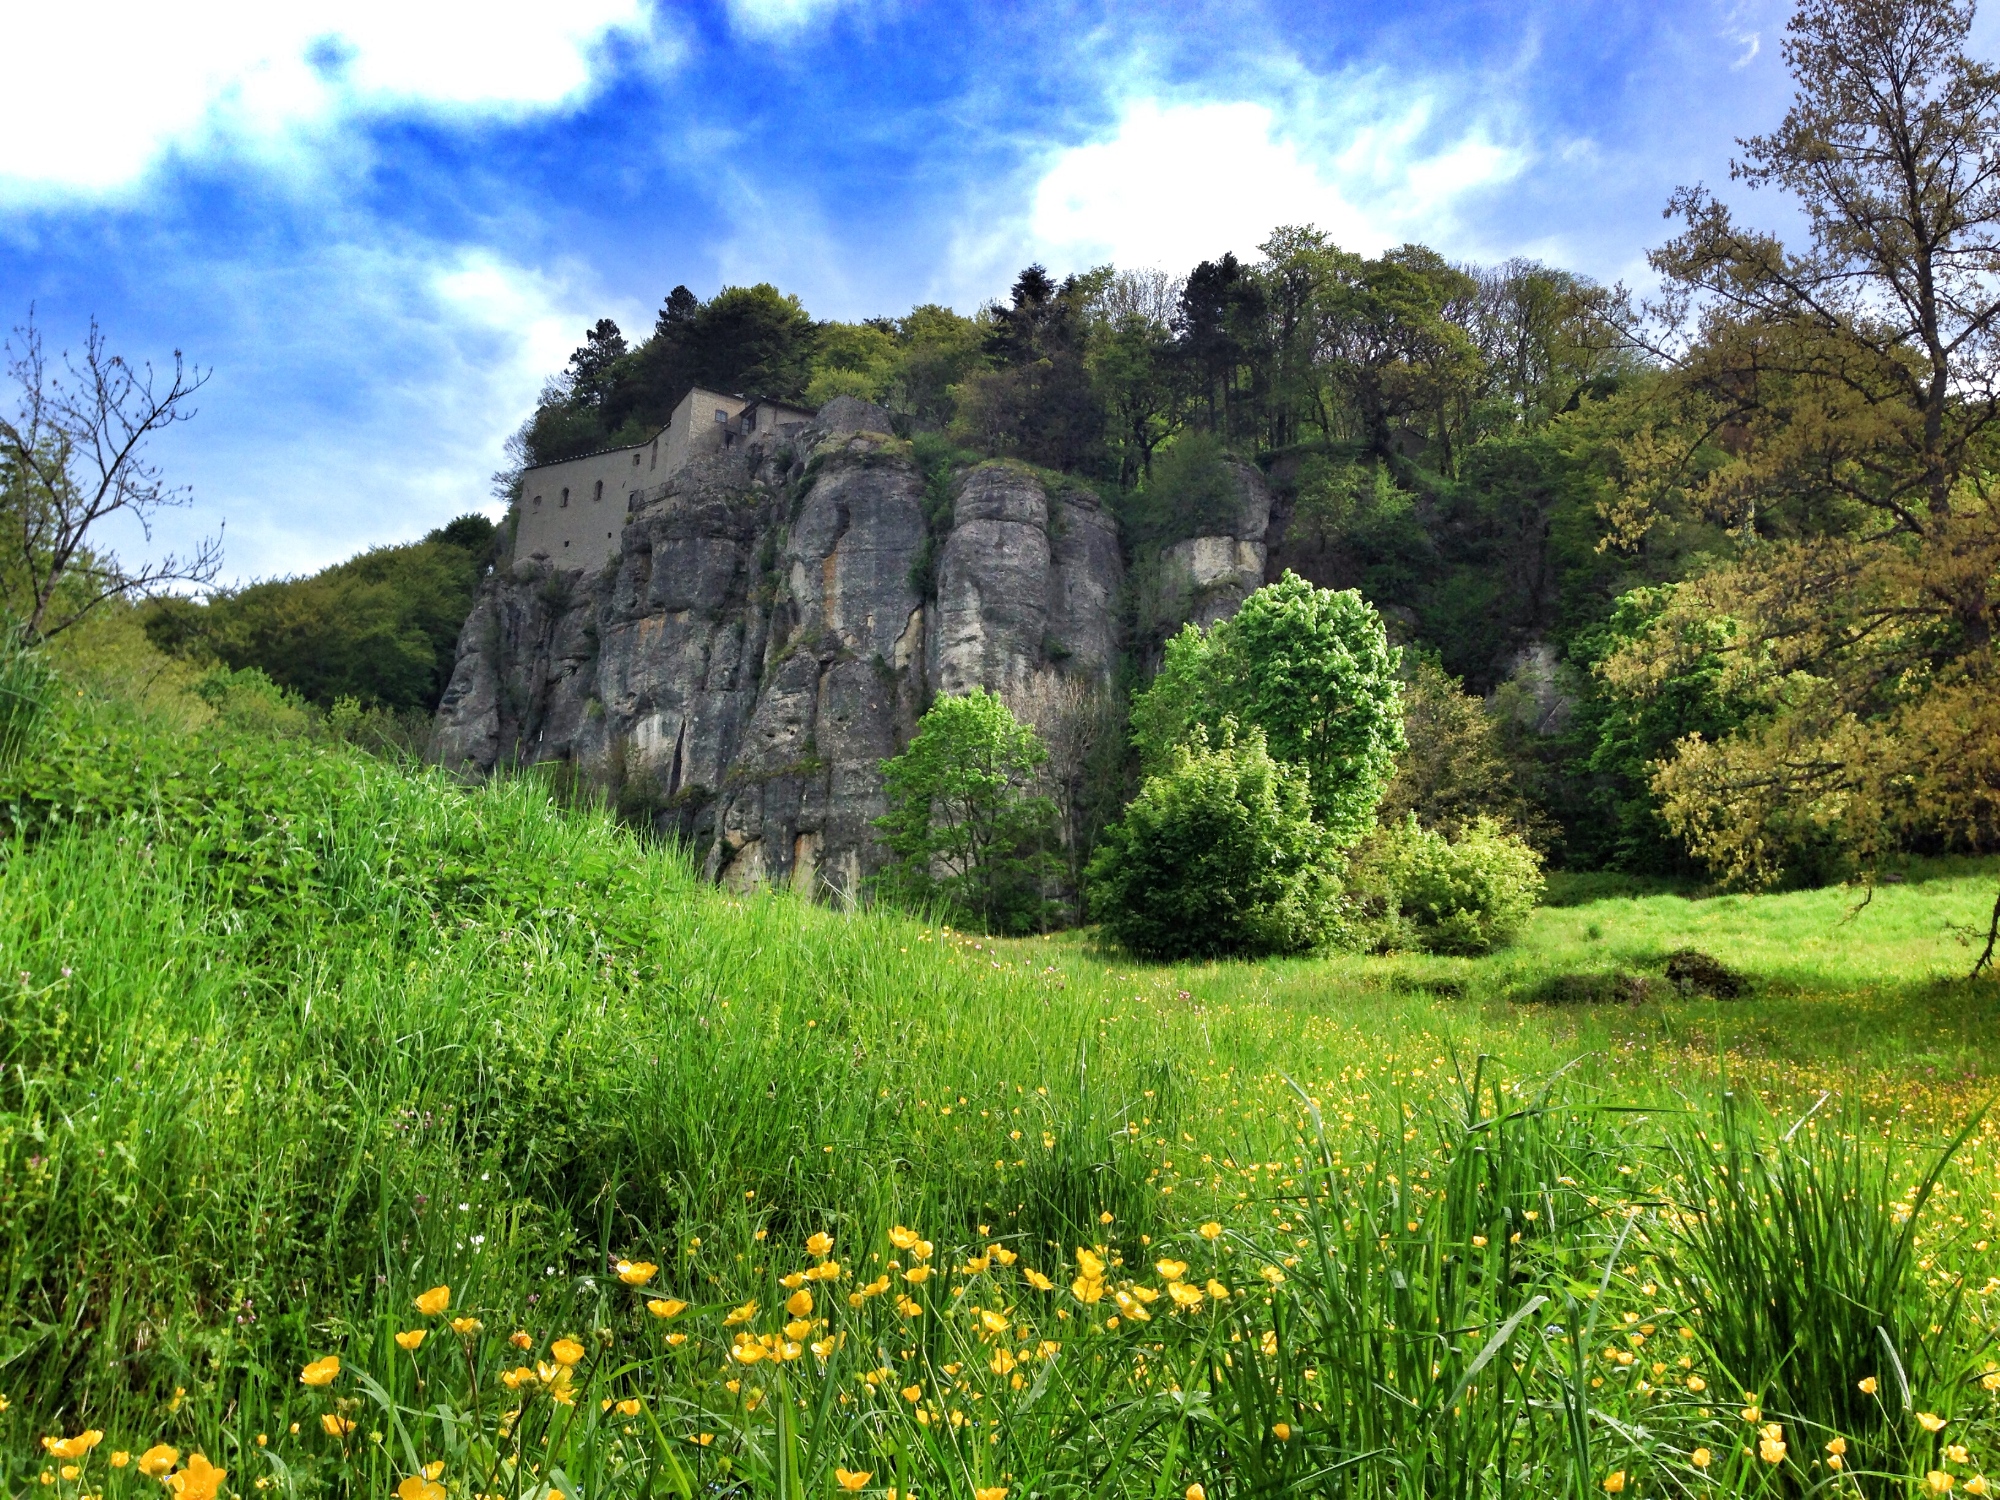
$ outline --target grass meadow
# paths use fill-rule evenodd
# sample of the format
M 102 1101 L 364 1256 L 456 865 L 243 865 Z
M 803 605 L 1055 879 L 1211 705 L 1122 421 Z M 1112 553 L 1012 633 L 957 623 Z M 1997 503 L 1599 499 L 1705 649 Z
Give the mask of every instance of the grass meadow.
M 396 1495 L 402 1500 L 693 1495 L 1479 1496 L 1989 1493 L 1981 1465 L 1999 1466 L 1999 1142 L 1984 1109 L 2000 1057 L 2000 985 L 1964 980 L 2000 867 L 1914 864 L 1899 883 L 1745 898 L 1571 882 L 1514 947 L 1480 961 L 1402 956 L 1151 968 L 1098 952 L 1084 935 L 992 942 L 887 912 L 847 912 L 703 887 L 681 858 L 518 779 L 475 790 L 325 743 L 209 744 L 196 734 L 123 790 L 14 791 L 16 837 L 0 865 L 0 1484 L 50 1498 Z M 1748 976 L 1741 999 L 1683 998 L 1659 977 L 1669 953 L 1692 946 Z

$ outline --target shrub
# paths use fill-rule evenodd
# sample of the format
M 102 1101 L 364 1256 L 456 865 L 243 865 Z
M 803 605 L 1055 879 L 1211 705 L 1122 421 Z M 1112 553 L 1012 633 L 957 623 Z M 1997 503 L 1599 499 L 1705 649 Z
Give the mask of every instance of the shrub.
M 965 695 L 940 697 L 919 721 L 916 734 L 903 754 L 881 762 L 891 812 L 877 821 L 894 859 L 877 884 L 883 894 L 915 905 L 939 907 L 956 920 L 978 923 L 988 931 L 1019 934 L 1044 928 L 1053 912 L 1044 892 L 1056 868 L 1049 850 L 1056 813 L 1051 802 L 1029 791 L 1048 752 L 1033 728 L 1021 724 L 1001 699 L 979 688 Z
M 1368 946 L 1410 946 L 1440 954 L 1479 955 L 1513 940 L 1540 899 L 1544 884 L 1539 854 L 1496 820 L 1482 816 L 1465 825 L 1454 837 L 1419 827 L 1413 816 L 1380 831 L 1364 853 L 1358 886 L 1376 892 L 1378 913 Z
M 1280 581 L 1253 592 L 1234 616 L 1204 633 L 1191 625 L 1168 642 L 1160 673 L 1133 707 L 1133 739 L 1148 773 L 1162 768 L 1175 746 L 1227 714 L 1267 735 L 1269 753 L 1306 771 L 1314 816 L 1342 848 L 1366 833 L 1403 745 L 1397 650 L 1389 646 L 1380 616 L 1357 592 L 1318 589 L 1289 571 Z
M 1337 908 L 1338 884 L 1328 864 L 1329 838 L 1312 818 L 1306 772 L 1273 760 L 1260 730 L 1239 738 L 1227 720 L 1213 748 L 1198 740 L 1175 748 L 1166 770 L 1147 779 L 1120 823 L 1106 832 L 1088 869 L 1090 896 L 1108 936 L 1133 953 L 1155 957 L 1274 954 L 1307 950 L 1325 941 Z

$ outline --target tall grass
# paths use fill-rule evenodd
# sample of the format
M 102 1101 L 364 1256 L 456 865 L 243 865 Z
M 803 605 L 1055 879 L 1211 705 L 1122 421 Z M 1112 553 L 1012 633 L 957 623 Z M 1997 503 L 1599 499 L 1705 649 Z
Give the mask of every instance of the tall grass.
M 1924 1155 L 1857 1112 L 1817 1117 L 1787 1137 L 1747 1100 L 1683 1104 L 1641 1042 L 1669 1019 L 1640 1011 L 1581 1016 L 1505 1006 L 1506 965 L 1298 964 L 1135 971 L 1063 942 L 988 943 L 886 913 L 845 913 L 704 887 L 681 859 L 517 780 L 474 791 L 337 746 L 210 738 L 171 749 L 89 725 L 65 743 L 107 749 L 61 784 L 49 765 L 16 768 L 16 834 L 0 865 L 0 1204 L 0 1479 L 14 1492 L 44 1471 L 63 1500 L 134 1489 L 130 1469 L 63 1477 L 33 1439 L 91 1424 L 134 1450 L 158 1438 L 226 1460 L 238 1485 L 378 1495 L 438 1459 L 450 1494 L 826 1493 L 837 1465 L 903 1491 L 1144 1494 L 1526 1495 L 1624 1493 L 1796 1492 L 1859 1480 L 1883 1492 L 1938 1467 L 1968 1481 L 1992 1422 L 1978 1256 L 1993 1210 L 1969 1197 L 1993 1155 L 1976 1134 Z M 809 1337 L 786 1339 L 780 1312 L 813 1232 L 833 1234 L 845 1273 L 818 1286 Z M 575 1405 L 498 1382 L 503 1370 L 546 1363 L 557 1334 L 583 1336 Z M 650 1289 L 689 1303 L 677 1320 L 656 1319 L 610 1271 L 621 1258 L 658 1264 Z M 413 1295 L 440 1283 L 485 1330 L 461 1335 L 412 1313 Z M 1473 999 L 1384 985 L 1417 971 L 1474 976 Z M 934 1276 L 911 1282 L 896 1225 L 935 1241 Z M 299 1365 L 337 1351 L 350 1372 L 325 1393 L 299 1386 Z M 740 1332 L 827 1352 L 743 1362 Z M 1791 1450 L 1767 1463 L 1755 1429 L 1778 1421 Z M 1828 1469 L 1824 1441 L 1850 1440 L 1856 1463 Z M 882 1274 L 896 1290 L 847 1301 Z

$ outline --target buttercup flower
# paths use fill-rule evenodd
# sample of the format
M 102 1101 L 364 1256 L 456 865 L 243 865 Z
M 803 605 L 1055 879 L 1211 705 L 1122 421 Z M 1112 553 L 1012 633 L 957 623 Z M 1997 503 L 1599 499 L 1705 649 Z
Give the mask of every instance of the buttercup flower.
M 1181 1281 L 1185 1276 L 1188 1269 L 1187 1263 L 1164 1258 L 1156 1262 L 1155 1269 L 1162 1278 L 1168 1282 Z
M 1602 1482 L 1602 1487 L 1607 1494 L 1618 1494 L 1624 1490 L 1626 1482 L 1626 1472 L 1621 1470 L 1612 1472 Z
M 1916 1414 L 1918 1423 L 1929 1433 L 1936 1433 L 1940 1431 L 1947 1425 L 1946 1420 L 1928 1412 L 1920 1412 Z
M 1199 1233 L 1205 1238 L 1212 1241 L 1220 1237 L 1223 1232 L 1223 1227 L 1219 1222 L 1211 1221 L 1202 1224 L 1199 1228 Z
M 1281 1441 L 1288 1441 L 1291 1435 L 1291 1430 L 1289 1424 L 1281 1421 L 1273 1424 L 1271 1430 L 1272 1434 Z
M 1188 1486 L 1185 1492 L 1185 1500 L 1206 1500 L 1206 1492 L 1202 1484 L 1196 1482 Z
M 424 1341 L 427 1332 L 424 1328 L 397 1332 L 394 1336 L 394 1340 L 399 1347 L 407 1351 L 415 1351 Z
M 446 1285 L 439 1285 L 425 1291 L 414 1299 L 415 1308 L 425 1316 L 436 1316 L 442 1314 L 449 1308 L 451 1297 L 450 1287 Z
M 450 1326 L 454 1332 L 463 1335 L 471 1335 L 483 1330 L 483 1325 L 479 1319 L 467 1316 L 451 1320 Z
M 1046 1292 L 1054 1290 L 1055 1285 L 1053 1281 L 1042 1273 L 1031 1268 L 1024 1268 L 1023 1275 L 1030 1285 L 1037 1290 Z
M 1712 1453 L 1707 1447 L 1697 1447 L 1690 1455 L 1690 1460 L 1697 1468 L 1706 1469 L 1712 1463 Z
M 667 1319 L 677 1316 L 687 1307 L 687 1303 L 679 1299 L 670 1299 L 655 1298 L 647 1301 L 646 1306 L 648 1312 L 656 1318 Z
M 872 1477 L 872 1471 L 854 1471 L 836 1466 L 834 1473 L 837 1483 L 843 1489 L 851 1492 L 863 1489 Z
M 975 1500 L 1004 1500 L 1008 1492 L 1005 1486 L 986 1488 L 974 1488 Z
M 1941 1470 L 1932 1470 L 1926 1476 L 1926 1486 L 1933 1495 L 1943 1495 L 1949 1493 L 1953 1485 L 1953 1476 Z
M 144 1451 L 139 1457 L 137 1465 L 140 1473 L 149 1477 L 158 1478 L 172 1470 L 179 1461 L 179 1449 L 167 1444 L 157 1444 Z
M 902 1225 L 896 1225 L 889 1233 L 890 1242 L 899 1250 L 908 1250 L 918 1243 L 919 1237 L 915 1232 Z
M 213 1466 L 201 1452 L 195 1452 L 189 1457 L 185 1468 L 171 1476 L 168 1483 L 179 1500 L 216 1500 L 218 1487 L 226 1477 L 227 1471 Z
M 77 1459 L 83 1457 L 103 1439 L 103 1431 L 95 1429 L 89 1429 L 71 1438 L 59 1438 L 43 1437 L 42 1444 L 46 1451 L 55 1457 L 63 1459 Z
M 823 1232 L 816 1232 L 806 1240 L 806 1248 L 809 1254 L 822 1259 L 829 1255 L 833 1247 L 834 1242 L 831 1236 Z
M 340 1438 L 352 1433 L 356 1424 L 352 1421 L 332 1413 L 325 1413 L 320 1418 L 322 1428 L 329 1436 Z
M 572 1366 L 580 1362 L 586 1352 L 581 1344 L 570 1338 L 562 1338 L 555 1341 L 551 1348 L 551 1354 L 560 1365 Z
M 299 1379 L 301 1383 L 309 1387 L 322 1387 L 330 1385 L 340 1373 L 341 1365 L 338 1355 L 330 1355 L 307 1364 L 302 1368 Z
M 622 1260 L 616 1263 L 616 1271 L 620 1281 L 631 1286 L 643 1286 L 657 1274 L 658 1266 L 649 1262 L 631 1262 Z
M 420 1474 L 405 1477 L 397 1486 L 395 1492 L 399 1500 L 445 1500 L 446 1492 L 444 1486 Z
M 796 1318 L 802 1318 L 813 1312 L 814 1302 L 811 1292 L 802 1288 L 791 1295 L 784 1304 L 787 1312 Z
M 1877 1392 L 1879 1385 L 1877 1378 L 1871 1375 L 1860 1380 L 1857 1384 L 1857 1388 L 1864 1394 L 1872 1395 Z

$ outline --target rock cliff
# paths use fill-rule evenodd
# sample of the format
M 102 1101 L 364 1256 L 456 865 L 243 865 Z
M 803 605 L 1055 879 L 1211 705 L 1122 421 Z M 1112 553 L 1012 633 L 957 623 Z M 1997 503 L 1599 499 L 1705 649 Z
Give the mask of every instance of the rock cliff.
M 438 714 L 432 753 L 441 763 L 479 774 L 508 763 L 564 762 L 617 797 L 622 808 L 694 843 L 713 878 L 735 885 L 783 884 L 820 894 L 853 894 L 882 860 L 872 821 L 885 811 L 879 761 L 900 751 L 932 696 L 986 686 L 1032 722 L 1075 685 L 1108 689 L 1126 643 L 1124 562 L 1116 523 L 1090 488 L 1005 461 L 982 462 L 951 477 L 944 507 L 909 445 L 891 435 L 887 412 L 843 397 L 801 430 L 754 439 L 690 466 L 639 498 L 625 519 L 619 556 L 596 574 L 562 570 L 545 559 L 519 559 L 489 579 L 461 633 L 456 667 Z M 1150 635 L 1185 618 L 1219 619 L 1261 581 L 1269 497 L 1255 471 L 1244 470 L 1240 534 L 1182 542 L 1161 559 L 1159 598 L 1140 605 Z

